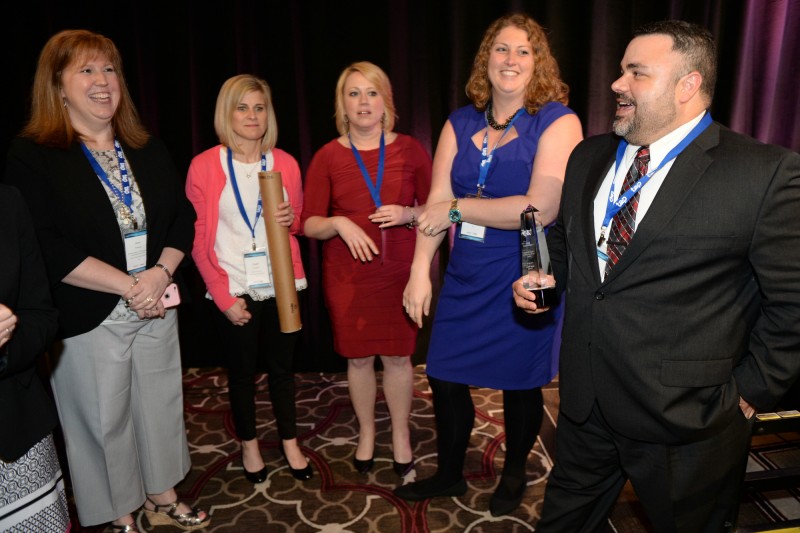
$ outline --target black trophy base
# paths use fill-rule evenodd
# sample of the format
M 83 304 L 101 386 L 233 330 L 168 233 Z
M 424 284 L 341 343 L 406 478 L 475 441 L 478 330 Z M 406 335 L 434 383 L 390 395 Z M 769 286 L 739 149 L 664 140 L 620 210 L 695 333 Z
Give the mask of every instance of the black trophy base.
M 550 307 L 556 304 L 558 299 L 556 289 L 555 287 L 547 287 L 545 288 L 527 288 L 528 291 L 534 293 L 535 297 L 535 302 L 538 308 L 545 308 Z

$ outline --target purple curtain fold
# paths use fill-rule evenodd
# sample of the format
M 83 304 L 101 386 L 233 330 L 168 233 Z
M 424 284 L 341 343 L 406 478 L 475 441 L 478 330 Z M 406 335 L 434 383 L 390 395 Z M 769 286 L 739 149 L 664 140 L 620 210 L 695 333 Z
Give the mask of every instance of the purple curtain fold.
M 800 150 L 800 123 L 797 119 L 800 106 L 800 2 L 789 0 L 747 0 L 746 14 L 741 32 L 741 46 L 738 52 L 741 60 L 733 85 L 733 102 L 731 113 L 730 128 L 746 133 L 762 141 L 788 147 L 796 151 Z

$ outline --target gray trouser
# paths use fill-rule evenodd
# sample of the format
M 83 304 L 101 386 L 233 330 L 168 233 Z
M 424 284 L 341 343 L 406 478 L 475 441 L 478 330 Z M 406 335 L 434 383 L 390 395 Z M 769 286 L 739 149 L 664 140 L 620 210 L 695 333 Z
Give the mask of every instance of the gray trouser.
M 69 467 L 80 523 L 86 526 L 112 521 L 139 508 L 145 500 L 145 493 L 156 494 L 170 489 L 189 472 L 190 463 L 183 416 L 182 375 L 177 325 L 177 311 L 169 310 L 165 318 L 125 323 L 101 324 L 90 332 L 66 339 L 52 351 L 55 357 L 52 384 L 65 437 Z

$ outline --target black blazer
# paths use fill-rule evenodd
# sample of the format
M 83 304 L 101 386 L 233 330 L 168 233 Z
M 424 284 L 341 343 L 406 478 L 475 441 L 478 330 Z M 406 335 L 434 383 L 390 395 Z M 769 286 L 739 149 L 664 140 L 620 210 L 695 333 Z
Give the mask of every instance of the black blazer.
M 17 315 L 18 321 L 11 338 L 0 350 L 0 427 L 3 435 L 0 439 L 0 460 L 11 462 L 19 458 L 35 444 L 51 432 L 57 423 L 55 408 L 38 377 L 34 367 L 36 358 L 43 353 L 56 332 L 58 315 L 51 302 L 45 270 L 29 213 L 19 192 L 10 187 L 0 185 L 0 302 L 8 307 Z
M 711 436 L 739 415 L 738 395 L 760 409 L 772 408 L 800 373 L 800 155 L 775 146 L 765 145 L 713 123 L 678 156 L 622 258 L 604 282 L 600 281 L 593 222 L 593 201 L 614 157 L 619 138 L 609 134 L 586 139 L 573 152 L 568 163 L 559 218 L 548 238 L 558 285 L 567 289 L 560 367 L 560 411 L 574 421 L 584 421 L 596 400 L 609 424 L 617 431 L 636 440 L 677 444 Z
M 124 247 L 115 214 L 101 182 L 77 142 L 66 150 L 43 146 L 25 138 L 17 138 L 12 142 L 7 159 L 6 181 L 20 189 L 29 204 L 45 261 L 55 304 L 60 311 L 59 338 L 71 337 L 92 330 L 106 318 L 120 299 L 117 295 L 84 289 L 62 283 L 62 279 L 88 257 L 94 257 L 124 271 L 126 267 Z M 164 247 L 173 247 L 189 255 L 193 238 L 194 211 L 185 196 L 182 185 L 170 156 L 161 142 L 152 137 L 142 149 L 133 149 L 123 144 L 126 159 L 140 188 L 147 216 L 147 266 L 152 267 L 157 261 Z

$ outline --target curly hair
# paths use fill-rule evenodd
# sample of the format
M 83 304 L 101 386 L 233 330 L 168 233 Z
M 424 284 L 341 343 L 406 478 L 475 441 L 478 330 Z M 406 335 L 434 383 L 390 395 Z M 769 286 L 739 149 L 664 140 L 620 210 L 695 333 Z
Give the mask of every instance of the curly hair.
M 466 85 L 466 94 L 479 111 L 485 110 L 491 97 L 491 85 L 487 69 L 492 46 L 498 34 L 506 27 L 513 26 L 526 32 L 533 52 L 534 70 L 526 90 L 524 105 L 528 113 L 534 114 L 546 103 L 555 101 L 566 105 L 568 101 L 569 86 L 561 80 L 559 67 L 551 52 L 544 29 L 528 15 L 516 13 L 504 16 L 494 21 L 485 32 L 474 61 L 469 79 Z
M 20 134 L 48 146 L 66 148 L 81 137 L 81 133 L 74 129 L 60 92 L 62 80 L 63 71 L 72 64 L 102 56 L 112 64 L 118 79 L 120 91 L 120 99 L 112 120 L 112 124 L 115 134 L 124 142 L 135 149 L 145 145 L 149 136 L 141 123 L 126 84 L 122 69 L 122 59 L 116 46 L 108 37 L 86 30 L 64 30 L 51 37 L 45 45 L 39 57 L 32 90 L 32 101 L 30 119 Z

